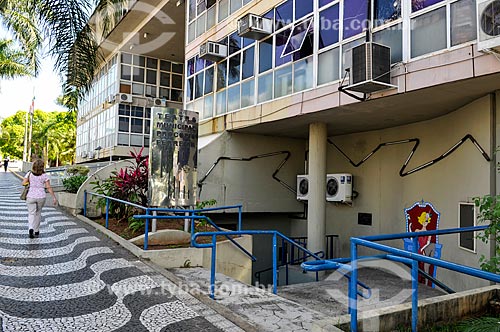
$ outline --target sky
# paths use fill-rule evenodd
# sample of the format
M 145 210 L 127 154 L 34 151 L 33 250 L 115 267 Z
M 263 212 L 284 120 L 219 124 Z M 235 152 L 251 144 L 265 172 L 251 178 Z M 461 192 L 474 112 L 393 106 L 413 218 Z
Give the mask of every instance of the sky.
M 53 70 L 54 64 L 53 59 L 48 56 L 42 56 L 41 69 L 37 78 L 0 79 L 0 118 L 5 118 L 15 114 L 18 110 L 28 111 L 32 101 L 34 90 L 35 102 L 35 109 L 39 109 L 46 112 L 57 111 L 66 111 L 66 109 L 56 104 L 56 100 L 62 93 L 62 84 L 58 76 Z M 9 38 L 8 33 L 2 28 L 0 28 L 0 38 Z

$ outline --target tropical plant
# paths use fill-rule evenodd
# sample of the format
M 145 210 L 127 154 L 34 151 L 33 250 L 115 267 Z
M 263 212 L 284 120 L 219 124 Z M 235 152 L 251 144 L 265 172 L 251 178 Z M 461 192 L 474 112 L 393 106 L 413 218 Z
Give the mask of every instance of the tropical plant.
M 74 165 L 72 166 L 71 166 L 66 169 L 66 173 L 72 176 L 76 175 L 80 175 L 87 176 L 90 170 L 88 167 L 81 165 Z
M 11 40 L 0 39 L 0 78 L 13 78 L 21 76 L 32 76 L 34 73 L 30 65 L 29 60 L 25 53 L 20 50 L 13 48 L 13 41 Z
M 132 217 L 132 220 L 129 220 L 128 229 L 130 229 L 132 232 L 134 234 L 138 232 L 143 231 L 145 227 L 145 221 L 141 219 L 133 219 Z
M 63 179 L 63 185 L 66 191 L 70 193 L 77 193 L 82 184 L 87 180 L 87 176 L 83 175 L 75 175 L 77 176 L 73 176 Z
M 500 332 L 500 318 L 490 317 L 482 317 L 478 318 L 472 318 L 459 323 L 458 324 L 458 330 L 462 332 L 486 332 L 484 331 L 493 332 Z
M 478 234 L 477 237 L 485 243 L 489 243 L 489 241 L 495 241 L 494 245 L 495 247 L 495 254 L 488 258 L 484 255 L 481 255 L 480 262 L 481 269 L 494 273 L 500 273 L 500 196 L 495 196 L 487 195 L 476 199 L 475 200 L 475 205 L 479 207 L 479 213 L 478 220 L 481 222 L 489 222 L 488 228 Z

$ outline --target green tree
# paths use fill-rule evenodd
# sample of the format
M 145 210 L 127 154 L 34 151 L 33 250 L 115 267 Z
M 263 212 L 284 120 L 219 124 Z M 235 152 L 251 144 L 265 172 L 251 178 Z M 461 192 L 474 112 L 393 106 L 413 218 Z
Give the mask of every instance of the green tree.
M 33 72 L 29 62 L 30 61 L 26 54 L 19 50 L 14 48 L 12 40 L 0 40 L 0 78 L 13 78 L 21 76 L 32 76 Z

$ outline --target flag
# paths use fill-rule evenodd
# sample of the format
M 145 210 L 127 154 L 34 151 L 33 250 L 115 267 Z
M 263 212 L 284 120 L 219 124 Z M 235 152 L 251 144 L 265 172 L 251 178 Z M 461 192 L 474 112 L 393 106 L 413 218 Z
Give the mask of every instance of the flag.
M 35 98 L 33 95 L 31 106 L 30 104 L 29 112 L 30 114 L 34 114 L 34 108 Z

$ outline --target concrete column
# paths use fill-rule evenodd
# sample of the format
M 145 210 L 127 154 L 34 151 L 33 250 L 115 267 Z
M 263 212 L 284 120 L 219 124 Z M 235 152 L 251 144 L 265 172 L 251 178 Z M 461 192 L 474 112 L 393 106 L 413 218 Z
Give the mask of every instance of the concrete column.
M 327 138 L 327 126 L 323 123 L 312 123 L 309 128 L 309 195 L 308 205 L 307 209 L 308 215 L 308 249 L 313 252 L 325 251 L 326 241 L 326 164 Z

